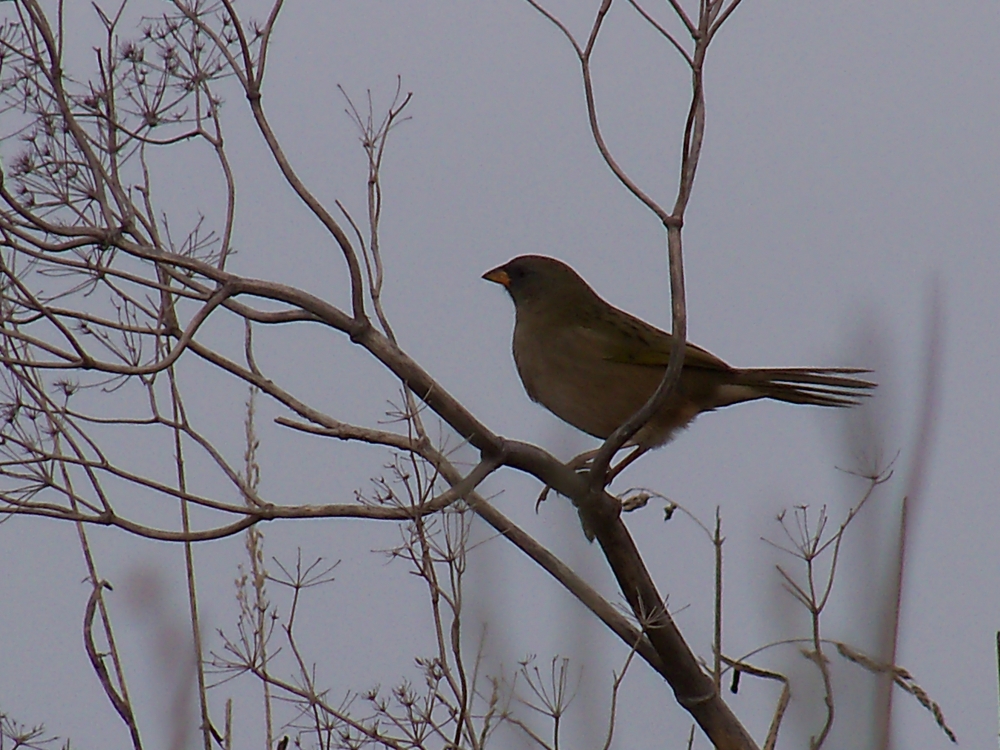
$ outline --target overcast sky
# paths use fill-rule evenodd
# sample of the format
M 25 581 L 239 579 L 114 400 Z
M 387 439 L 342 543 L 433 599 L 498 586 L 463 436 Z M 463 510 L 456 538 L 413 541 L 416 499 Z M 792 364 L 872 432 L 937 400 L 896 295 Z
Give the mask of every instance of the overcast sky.
M 899 661 L 942 708 L 963 747 L 989 747 L 996 741 L 1000 454 L 1000 298 L 1000 12 L 993 3 L 744 2 L 715 41 L 707 66 L 707 127 L 703 156 L 684 232 L 690 339 L 737 366 L 872 366 L 880 386 L 874 410 L 882 453 L 898 457 L 896 480 L 884 486 L 868 524 L 849 540 L 825 635 L 870 648 L 885 521 L 897 507 L 913 459 L 932 289 L 939 290 L 944 335 L 941 394 L 927 479 L 910 540 Z M 389 104 L 399 75 L 414 99 L 386 154 L 383 244 L 386 306 L 402 346 L 493 430 L 568 457 L 595 444 L 526 398 L 509 355 L 514 310 L 502 290 L 479 279 L 484 271 L 524 252 L 550 254 L 571 263 L 608 301 L 669 328 L 664 234 L 656 219 L 625 191 L 600 159 L 587 127 L 578 63 L 564 37 L 525 2 L 337 2 L 288 1 L 275 31 L 263 103 L 300 176 L 330 208 L 338 198 L 360 218 L 364 213 L 365 163 L 338 84 L 360 103 L 370 88 L 377 108 Z M 775 514 L 794 505 L 828 506 L 835 524 L 864 488 L 836 467 L 855 468 L 859 416 L 760 401 L 704 416 L 668 446 L 643 458 L 616 487 L 652 487 L 708 521 L 720 505 L 726 541 L 726 653 L 737 657 L 764 643 L 804 631 L 772 566 L 783 559 L 760 538 L 780 539 Z M 79 629 L 88 590 L 71 526 L 14 518 L 0 527 L 0 710 L 90 748 L 126 747 L 127 738 L 86 664 Z M 425 596 L 404 567 L 375 552 L 399 541 L 391 525 L 344 521 L 277 524 L 264 529 L 271 555 L 342 558 L 335 584 L 312 595 L 308 638 L 334 696 L 416 676 L 411 657 L 430 652 Z M 611 678 L 627 651 L 557 586 L 501 540 L 492 540 L 472 553 L 470 595 L 476 615 L 490 620 L 490 658 L 511 665 L 529 653 L 571 655 L 583 671 L 572 746 L 598 747 L 582 709 L 604 712 Z M 678 56 L 622 1 L 615 3 L 594 59 L 599 115 L 609 145 L 628 174 L 666 205 L 672 205 L 689 82 Z M 235 86 L 228 91 L 223 122 L 239 188 L 233 271 L 292 283 L 346 306 L 346 278 L 338 250 L 278 177 Z M 269 375 L 338 419 L 376 426 L 396 386 L 365 354 L 333 331 L 290 327 L 261 336 L 259 358 Z M 133 692 L 155 748 L 166 738 L 157 619 L 127 603 L 129 582 L 144 574 L 163 577 L 165 609 L 183 611 L 178 548 L 95 531 L 105 576 L 116 585 L 122 642 L 136 671 Z M 386 454 L 293 435 L 269 422 L 283 411 L 261 403 L 263 491 L 277 502 L 346 502 L 382 469 Z M 628 518 L 629 527 L 690 644 L 700 656 L 710 657 L 712 551 L 694 525 L 651 506 Z M 485 484 L 498 506 L 616 601 L 620 599 L 597 547 L 586 544 L 569 503 L 554 496 L 534 515 L 538 484 L 505 469 Z M 626 682 L 617 747 L 682 746 L 690 723 L 660 679 L 639 662 Z M 191 148 L 154 160 L 159 201 L 186 227 L 201 210 L 218 227 L 221 183 Z M 232 583 L 243 547 L 238 538 L 198 547 L 208 644 L 217 650 L 216 628 L 233 629 Z M 238 457 L 244 388 L 219 379 L 194 402 Z M 948 747 L 929 714 L 901 692 L 896 699 L 898 747 Z M 778 688 L 746 680 L 731 704 L 757 738 L 763 738 Z M 862 671 L 839 663 L 835 669 L 845 708 L 833 748 L 865 747 L 848 694 Z M 814 699 L 807 664 L 793 649 L 762 656 L 759 664 L 801 675 L 801 706 Z M 579 36 L 585 33 L 597 3 L 547 2 Z M 801 747 L 819 725 L 801 710 L 785 734 L 786 747 Z M 246 742 L 261 735 L 248 703 Z

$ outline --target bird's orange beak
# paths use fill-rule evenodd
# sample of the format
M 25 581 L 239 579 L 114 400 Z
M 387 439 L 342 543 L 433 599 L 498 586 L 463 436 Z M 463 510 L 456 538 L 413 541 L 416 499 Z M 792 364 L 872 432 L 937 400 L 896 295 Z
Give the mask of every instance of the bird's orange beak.
M 484 279 L 499 284 L 507 288 L 511 281 L 509 276 L 502 266 L 486 272 L 482 277 Z

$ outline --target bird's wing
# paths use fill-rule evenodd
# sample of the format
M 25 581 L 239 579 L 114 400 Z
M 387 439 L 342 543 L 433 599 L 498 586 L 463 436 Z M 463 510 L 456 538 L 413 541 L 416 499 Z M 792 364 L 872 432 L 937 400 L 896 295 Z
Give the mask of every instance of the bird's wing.
M 623 311 L 616 311 L 622 314 L 613 321 L 601 321 L 596 325 L 591 324 L 582 327 L 581 335 L 591 340 L 595 349 L 602 353 L 602 358 L 608 361 L 656 367 L 666 367 L 669 361 L 672 339 L 671 335 Z M 686 342 L 684 366 L 713 370 L 728 370 L 732 369 L 727 363 L 699 346 Z

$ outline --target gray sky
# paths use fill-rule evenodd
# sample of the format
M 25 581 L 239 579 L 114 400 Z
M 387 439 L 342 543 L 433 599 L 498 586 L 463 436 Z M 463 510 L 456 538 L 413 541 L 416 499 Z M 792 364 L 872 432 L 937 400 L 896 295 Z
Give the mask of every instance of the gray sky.
M 868 527 L 851 538 L 826 635 L 866 646 L 882 544 L 877 530 L 898 502 L 913 453 L 930 289 L 937 283 L 943 305 L 944 363 L 932 458 L 910 545 L 899 661 L 941 706 L 964 747 L 990 747 L 997 735 L 995 633 L 1000 624 L 999 503 L 1000 356 L 997 243 L 1000 199 L 1000 18 L 990 3 L 791 3 L 745 0 L 712 47 L 707 70 L 708 121 L 704 153 L 684 232 L 690 339 L 737 366 L 869 364 L 878 368 L 878 421 L 884 455 L 899 454 L 897 480 L 885 487 Z M 503 291 L 480 280 L 480 273 L 522 252 L 552 254 L 572 264 L 608 301 L 669 328 L 664 239 L 656 220 L 621 187 L 598 156 L 587 129 L 578 65 L 566 40 L 524 2 L 460 3 L 319 2 L 288 2 L 275 34 L 264 104 L 300 176 L 330 208 L 337 198 L 363 217 L 365 161 L 336 84 L 361 103 L 370 87 L 377 108 L 389 104 L 398 74 L 414 98 L 386 156 L 383 249 L 387 267 L 386 304 L 402 346 L 492 429 L 567 457 L 594 444 L 526 398 L 509 355 L 513 310 Z M 774 516 L 785 506 L 827 504 L 836 524 L 862 488 L 834 467 L 854 466 L 843 414 L 757 402 L 704 417 L 667 447 L 642 459 L 620 485 L 653 487 L 708 521 L 721 505 L 726 537 L 727 653 L 737 657 L 800 626 L 772 567 L 782 560 L 759 537 L 779 538 Z M 79 634 L 86 589 L 72 527 L 16 518 L 0 527 L 0 707 L 23 722 L 41 722 L 80 748 L 125 746 L 127 740 L 86 665 Z M 309 641 L 335 695 L 413 676 L 412 655 L 429 652 L 423 593 L 402 566 L 370 552 L 399 541 L 391 525 L 344 521 L 265 527 L 270 555 L 342 558 L 335 584 L 312 597 Z M 600 120 L 610 146 L 630 176 L 672 206 L 688 81 L 678 57 L 621 1 L 613 9 L 594 60 Z M 604 711 L 612 669 L 619 669 L 626 650 L 513 550 L 495 539 L 473 554 L 471 598 L 476 612 L 491 619 L 491 658 L 511 665 L 527 653 L 568 654 L 584 662 L 580 704 Z M 278 177 L 235 87 L 226 101 L 227 141 L 239 185 L 235 271 L 290 282 L 345 305 L 346 279 L 338 251 Z M 396 387 L 365 354 L 332 332 L 293 326 L 260 336 L 261 363 L 271 376 L 339 419 L 375 425 Z M 381 470 L 385 454 L 306 439 L 268 423 L 282 411 L 261 403 L 263 488 L 277 502 L 343 502 Z M 711 548 L 686 520 L 665 523 L 652 505 L 627 522 L 695 652 L 710 655 Z M 97 531 L 106 576 L 121 589 L 121 637 L 137 668 L 134 692 L 151 725 L 151 748 L 161 740 L 163 667 L 148 659 L 161 635 L 125 604 L 129 581 L 146 569 L 165 577 L 164 601 L 180 610 L 179 549 Z M 552 498 L 534 515 L 537 484 L 506 470 L 488 480 L 498 506 L 617 601 L 600 550 L 587 544 L 565 499 Z M 638 663 L 628 679 L 616 747 L 680 746 L 690 725 L 660 680 Z M 197 152 L 178 150 L 157 162 L 159 199 L 186 227 L 199 210 L 218 225 L 218 175 L 203 176 Z M 198 548 L 208 638 L 233 624 L 232 584 L 243 542 L 231 540 Z M 221 379 L 204 387 L 203 416 L 237 452 L 245 391 Z M 948 746 L 923 708 L 897 695 L 898 747 Z M 757 737 L 763 737 L 777 690 L 746 679 L 731 705 Z M 593 13 L 575 2 L 546 3 L 582 36 Z M 807 675 L 803 659 L 791 651 L 760 658 L 760 664 Z M 800 746 L 817 725 L 805 718 L 787 727 L 787 747 Z M 844 717 L 834 747 L 863 747 Z M 837 665 L 842 695 L 862 672 Z M 221 326 L 210 333 L 239 347 L 239 335 Z

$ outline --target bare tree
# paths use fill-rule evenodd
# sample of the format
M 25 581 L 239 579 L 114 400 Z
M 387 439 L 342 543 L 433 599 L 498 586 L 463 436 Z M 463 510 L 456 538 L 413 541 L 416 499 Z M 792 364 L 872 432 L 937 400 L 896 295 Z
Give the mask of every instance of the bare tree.
M 504 438 L 482 423 L 400 346 L 382 303 L 384 269 L 379 237 L 385 145 L 410 101 L 400 85 L 386 114 L 350 103 L 368 161 L 367 217 L 356 220 L 341 203 L 324 205 L 301 179 L 270 123 L 263 90 L 269 47 L 283 5 L 278 0 L 260 23 L 242 20 L 234 1 L 172 0 L 167 11 L 146 19 L 132 42 L 129 0 L 110 8 L 94 5 L 105 36 L 96 50 L 96 76 L 76 78 L 67 68 L 63 4 L 48 8 L 37 0 L 16 0 L 0 33 L 0 85 L 7 143 L 0 189 L 2 418 L 0 511 L 76 524 L 92 590 L 85 617 L 86 650 L 102 686 L 138 749 L 143 743 L 105 600 L 106 585 L 87 539 L 93 525 L 184 546 L 202 746 L 232 746 L 229 708 L 221 725 L 208 700 L 212 681 L 250 673 L 262 685 L 268 746 L 286 746 L 270 716 L 276 696 L 297 707 L 291 726 L 318 747 L 481 747 L 504 722 L 541 747 L 558 747 L 561 718 L 571 698 L 569 668 L 555 659 L 548 671 L 526 660 L 512 676 L 488 676 L 462 653 L 462 575 L 473 513 L 553 576 L 629 647 L 629 657 L 613 680 L 611 720 L 605 746 L 612 742 L 618 687 L 635 654 L 661 675 L 716 748 L 758 747 L 720 695 L 724 662 L 738 673 L 769 674 L 721 654 L 721 623 L 716 630 L 714 667 L 707 670 L 682 637 L 622 520 L 623 501 L 605 490 L 610 459 L 668 398 L 681 373 L 686 330 L 681 231 L 694 183 L 705 129 L 704 64 L 713 39 L 741 0 L 702 0 L 691 15 L 671 0 L 669 24 L 633 1 L 632 7 L 678 54 L 692 78 L 676 197 L 668 210 L 620 168 L 599 127 L 591 65 L 612 1 L 603 0 L 585 39 L 578 39 L 542 3 L 527 2 L 563 33 L 579 60 L 590 125 L 597 148 L 613 173 L 666 229 L 670 270 L 674 344 L 665 378 L 650 401 L 606 441 L 587 470 L 579 473 L 538 446 Z M 404 560 L 427 585 L 437 649 L 419 664 L 424 683 L 332 700 L 296 640 L 295 623 L 306 591 L 330 580 L 336 564 L 322 561 L 268 564 L 257 529 L 263 520 L 359 518 L 400 524 L 403 537 L 391 554 Z M 329 301 L 297 288 L 236 273 L 231 262 L 236 186 L 219 116 L 223 93 L 236 87 L 284 180 L 341 253 L 351 290 L 345 300 Z M 399 381 L 397 429 L 347 423 L 309 403 L 259 366 L 256 341 L 262 328 L 320 325 L 364 350 Z M 293 431 L 392 450 L 391 479 L 376 482 L 373 494 L 345 504 L 298 504 L 261 493 L 254 417 L 256 398 L 268 399 L 287 411 L 277 422 Z M 480 482 L 503 466 L 528 473 L 572 501 L 602 549 L 632 613 L 626 616 L 477 492 Z M 194 147 L 211 152 L 226 192 L 221 215 L 206 217 L 178 237 L 158 201 L 154 154 Z M 245 532 L 248 559 L 239 583 L 240 621 L 215 650 L 203 644 L 192 546 Z M 208 371 L 249 388 L 244 455 L 229 456 L 213 439 L 206 418 L 189 408 L 191 382 Z M 823 523 L 789 548 L 807 567 L 807 585 L 783 571 L 789 589 L 814 617 L 809 656 L 824 670 L 819 620 L 833 579 L 817 586 L 812 561 L 826 550 L 836 555 L 843 532 L 821 541 Z M 171 476 L 130 465 L 115 447 L 134 437 L 171 456 Z M 466 471 L 425 425 L 430 414 L 479 455 L 477 465 Z M 211 320 L 240 327 L 240 341 L 219 341 L 206 333 Z M 281 648 L 299 676 L 291 682 L 270 666 Z M 550 718 L 551 736 L 542 736 L 518 709 Z M 829 719 L 813 746 L 821 746 L 834 716 L 828 689 Z M 784 707 L 780 705 L 767 747 L 773 746 Z M 289 595 L 281 609 L 269 599 L 275 590 Z M 713 538 L 721 567 L 722 538 L 717 525 Z M 632 496 L 626 511 L 644 502 Z

